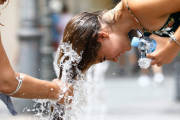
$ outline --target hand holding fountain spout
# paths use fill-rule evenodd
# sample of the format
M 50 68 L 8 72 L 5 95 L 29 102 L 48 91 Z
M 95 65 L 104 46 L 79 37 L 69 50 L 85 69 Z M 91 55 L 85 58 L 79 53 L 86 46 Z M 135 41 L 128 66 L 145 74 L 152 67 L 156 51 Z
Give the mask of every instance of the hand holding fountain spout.
M 60 92 L 58 98 L 58 102 L 56 102 L 62 105 L 70 104 L 72 101 L 72 97 L 74 96 L 73 92 L 73 88 L 71 84 L 69 83 L 62 82 L 62 81 L 58 79 L 55 79 L 52 81 L 58 84 L 60 88 Z

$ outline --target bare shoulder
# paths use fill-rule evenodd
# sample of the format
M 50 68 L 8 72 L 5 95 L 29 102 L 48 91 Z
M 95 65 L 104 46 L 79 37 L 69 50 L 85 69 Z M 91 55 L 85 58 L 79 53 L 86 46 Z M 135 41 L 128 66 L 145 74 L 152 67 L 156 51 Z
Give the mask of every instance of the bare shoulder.
M 180 0 L 128 0 L 128 4 L 130 8 L 135 14 L 139 14 L 139 13 L 146 15 L 144 14 L 154 15 L 154 17 L 158 17 L 159 15 L 159 17 L 169 14 L 174 13 L 180 11 Z

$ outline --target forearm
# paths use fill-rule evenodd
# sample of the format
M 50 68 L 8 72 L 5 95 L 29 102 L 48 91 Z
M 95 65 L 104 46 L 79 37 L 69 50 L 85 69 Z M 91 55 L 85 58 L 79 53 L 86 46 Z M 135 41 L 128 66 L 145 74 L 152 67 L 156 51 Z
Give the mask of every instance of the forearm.
M 25 76 L 23 79 L 22 85 L 18 91 L 14 94 L 10 96 L 14 97 L 29 99 L 58 99 L 59 94 L 60 90 L 59 86 L 55 83 L 38 79 L 32 77 L 21 73 L 22 75 L 26 75 Z M 15 73 L 14 77 L 4 79 L 5 82 L 2 84 L 4 84 L 1 89 L 1 92 L 4 94 L 9 94 L 13 93 L 16 89 L 17 87 L 19 82 L 16 79 L 17 76 L 19 79 L 19 73 Z
M 25 76 L 23 79 L 22 85 L 20 89 L 13 95 L 12 95 L 13 97 L 26 98 L 32 99 L 36 98 L 45 99 L 57 99 L 59 94 L 60 90 L 59 86 L 55 83 L 41 80 L 25 75 Z M 19 73 L 15 73 L 9 61 L 2 44 L 1 39 L 0 39 L 0 77 L 0 92 L 4 94 L 9 94 L 13 93 L 16 89 L 18 85 L 19 82 L 16 79 L 16 77 L 19 77 Z M 1 35 L 0 37 L 1 38 Z
M 174 35 L 177 40 L 177 42 L 173 40 L 171 42 L 169 41 L 167 42 L 166 46 L 165 46 L 167 50 L 169 50 L 169 51 L 174 51 L 175 50 L 175 51 L 180 51 L 180 45 L 178 43 L 180 43 L 180 27 L 178 27 L 178 29 L 175 31 Z M 177 43 L 177 42 L 179 42 Z
M 13 97 L 15 97 L 31 99 L 37 98 L 42 99 L 58 99 L 60 90 L 59 86 L 55 83 L 51 82 L 38 79 L 32 77 L 27 75 L 25 75 L 24 79 L 23 77 L 23 82 L 21 87 L 18 92 L 13 95 Z M 16 85 L 18 85 L 18 81 L 15 80 L 16 83 L 14 84 L 17 84 L 12 86 L 18 86 Z M 19 74 L 17 73 L 16 73 L 16 77 L 18 76 L 19 78 Z M 16 87 L 15 87 L 13 91 L 12 89 L 11 94 L 14 90 L 15 91 Z M 23 73 L 22 75 L 24 75 Z

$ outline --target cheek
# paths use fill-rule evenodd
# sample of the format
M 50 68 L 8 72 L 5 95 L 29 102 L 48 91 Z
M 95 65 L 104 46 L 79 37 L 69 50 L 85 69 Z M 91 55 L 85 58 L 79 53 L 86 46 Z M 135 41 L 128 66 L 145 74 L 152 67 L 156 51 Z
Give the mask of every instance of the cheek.
M 123 44 L 122 40 L 116 40 L 116 42 L 114 42 L 113 46 L 114 52 L 121 52 L 123 48 L 124 44 L 123 46 L 124 42 Z
M 118 44 L 120 45 L 116 44 L 114 47 L 114 52 L 113 50 L 114 54 L 119 54 L 117 53 L 122 52 L 122 48 L 123 48 L 122 44 Z
M 125 47 L 126 45 L 125 49 L 126 51 L 130 51 L 131 49 L 131 42 L 129 40 L 127 41 Z
M 111 49 L 107 50 L 105 54 L 107 58 L 113 58 L 119 54 L 121 51 L 122 53 L 121 46 L 116 44 L 116 45 L 111 46 L 113 47 L 108 47 Z
M 129 37 L 124 36 L 124 38 L 123 36 L 121 40 L 120 38 L 120 41 L 119 46 L 120 46 L 122 51 L 129 51 L 131 48 L 131 43 L 129 39 Z

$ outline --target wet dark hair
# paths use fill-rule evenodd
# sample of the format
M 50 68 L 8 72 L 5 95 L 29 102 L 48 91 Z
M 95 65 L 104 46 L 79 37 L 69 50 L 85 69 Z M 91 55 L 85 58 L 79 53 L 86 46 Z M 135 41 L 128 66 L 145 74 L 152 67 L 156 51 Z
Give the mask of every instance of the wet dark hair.
M 82 71 L 83 74 L 90 66 L 94 64 L 96 60 L 98 55 L 97 53 L 99 49 L 101 46 L 100 42 L 97 41 L 101 27 L 101 23 L 103 23 L 101 16 L 102 16 L 103 12 L 104 11 L 98 11 L 91 13 L 85 12 L 81 14 L 77 15 L 70 20 L 66 26 L 65 31 L 64 29 L 63 41 L 61 42 L 70 42 L 72 45 L 72 49 L 78 53 L 80 56 L 80 54 L 83 50 L 82 58 L 78 65 L 77 64 L 78 69 Z M 74 74 L 72 78 L 75 78 L 77 74 L 75 70 L 75 67 L 77 66 L 72 66 L 72 68 L 74 72 L 73 74 Z M 60 49 L 60 53 L 58 61 L 58 64 L 60 67 L 59 63 L 59 61 L 64 54 Z M 61 78 L 62 74 L 62 69 L 60 68 L 60 74 L 59 78 Z M 68 59 L 67 57 L 66 59 Z

